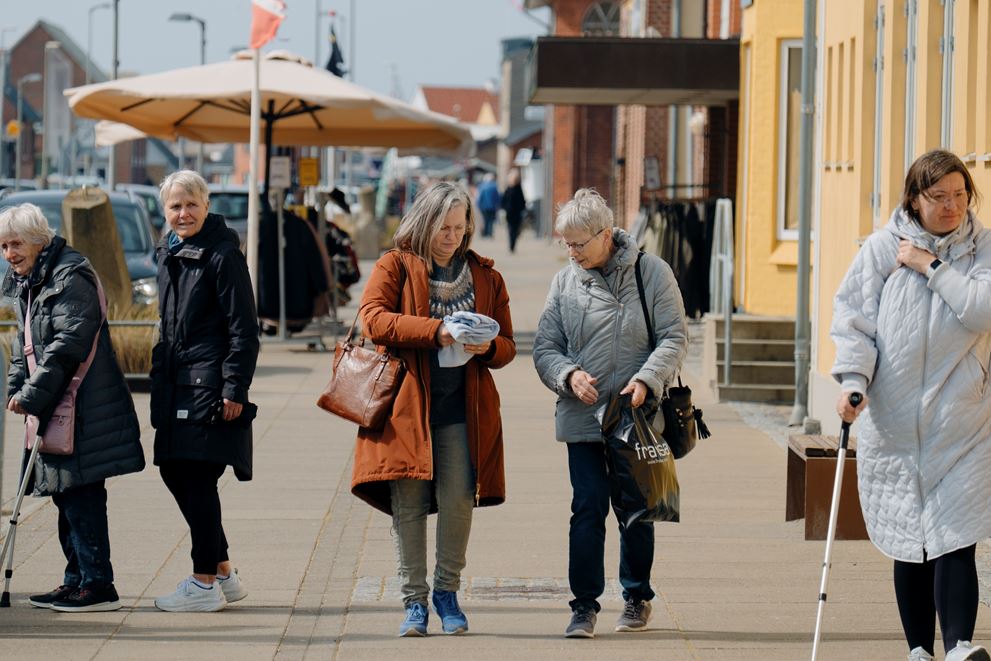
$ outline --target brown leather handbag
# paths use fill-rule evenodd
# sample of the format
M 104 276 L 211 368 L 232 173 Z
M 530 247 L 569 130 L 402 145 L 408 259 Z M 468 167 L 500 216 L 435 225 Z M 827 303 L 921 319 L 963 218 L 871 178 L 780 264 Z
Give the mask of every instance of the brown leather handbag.
M 381 431 L 391 412 L 393 403 L 406 372 L 406 366 L 402 359 L 386 350 L 378 351 L 364 346 L 366 340 L 363 336 L 355 343 L 354 334 L 358 313 L 355 318 L 345 339 L 336 343 L 332 377 L 317 401 L 318 407 L 373 431 Z M 401 270 L 400 293 L 400 304 L 405 276 L 405 270 L 400 259 Z

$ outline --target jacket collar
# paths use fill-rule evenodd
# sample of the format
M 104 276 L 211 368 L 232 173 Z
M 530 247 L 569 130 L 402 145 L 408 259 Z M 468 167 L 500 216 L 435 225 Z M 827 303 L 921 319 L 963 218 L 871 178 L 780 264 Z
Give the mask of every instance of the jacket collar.
M 174 256 L 179 257 L 198 260 L 202 258 L 205 252 L 226 241 L 239 246 L 239 240 L 235 231 L 227 227 L 224 218 L 220 214 L 209 213 L 200 232 L 182 242 Z M 169 238 L 175 234 L 170 230 L 166 235 L 162 237 L 156 247 L 156 254 L 160 256 L 163 252 L 170 253 Z
M 924 229 L 919 222 L 912 218 L 899 206 L 892 214 L 884 229 L 898 238 L 910 241 L 914 246 L 932 253 L 942 259 L 956 259 L 976 251 L 976 237 L 983 227 L 970 209 L 958 229 L 944 236 L 935 236 Z

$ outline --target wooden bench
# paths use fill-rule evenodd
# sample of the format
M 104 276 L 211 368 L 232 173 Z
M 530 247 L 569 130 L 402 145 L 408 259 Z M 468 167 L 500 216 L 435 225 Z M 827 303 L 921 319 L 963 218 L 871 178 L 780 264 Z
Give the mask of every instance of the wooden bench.
M 838 448 L 838 438 L 834 436 L 812 435 L 791 435 L 788 443 L 786 492 L 786 521 L 805 518 L 805 540 L 824 540 L 827 536 L 830 509 L 835 477 Z M 851 438 L 849 442 L 842 483 L 836 533 L 836 540 L 862 540 L 868 538 L 861 510 L 857 485 L 856 458 L 856 438 Z

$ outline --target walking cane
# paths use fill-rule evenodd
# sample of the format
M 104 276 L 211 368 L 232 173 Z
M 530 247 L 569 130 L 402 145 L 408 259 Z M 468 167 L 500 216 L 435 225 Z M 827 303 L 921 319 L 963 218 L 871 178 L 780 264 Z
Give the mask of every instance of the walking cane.
M 817 616 L 815 628 L 811 661 L 816 661 L 820 639 L 822 618 L 827 597 L 826 593 L 830 567 L 830 560 L 836 529 L 843 474 L 851 423 L 842 421 L 837 458 L 837 463 L 826 542 L 825 557 L 823 563 L 823 570 L 820 587 Z M 855 408 L 864 400 L 861 393 L 854 392 L 849 395 L 849 404 Z
M 13 574 L 12 564 L 13 566 L 14 543 L 21 506 L 33 469 L 42 440 L 43 431 L 39 428 L 39 433 L 36 437 L 32 446 L 29 460 L 23 475 L 10 519 L 7 535 L 4 542 L 2 554 L 0 554 L 0 564 L 5 565 L 4 582 L 4 589 L 0 598 L 0 607 L 6 608 L 10 606 L 10 584 Z

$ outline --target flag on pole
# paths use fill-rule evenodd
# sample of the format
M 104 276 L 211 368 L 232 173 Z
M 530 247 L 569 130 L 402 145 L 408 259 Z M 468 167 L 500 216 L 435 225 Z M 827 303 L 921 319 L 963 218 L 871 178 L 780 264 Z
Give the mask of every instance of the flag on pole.
M 250 37 L 250 48 L 259 49 L 273 39 L 285 15 L 286 4 L 281 0 L 252 0 L 252 17 Z
M 346 71 L 343 67 L 344 62 L 341 50 L 338 43 L 336 33 L 333 25 L 331 25 L 329 39 L 331 43 L 331 51 L 329 59 L 325 67 L 329 72 L 338 77 L 342 77 Z

